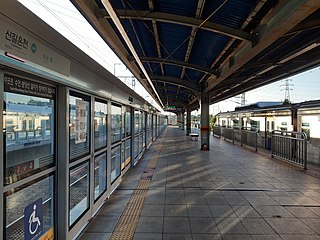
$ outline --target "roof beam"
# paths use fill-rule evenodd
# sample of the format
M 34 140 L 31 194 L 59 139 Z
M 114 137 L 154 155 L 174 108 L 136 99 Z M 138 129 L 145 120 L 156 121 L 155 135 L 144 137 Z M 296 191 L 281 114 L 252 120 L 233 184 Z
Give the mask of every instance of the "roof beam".
M 286 35 L 294 34 L 297 33 L 308 30 L 316 28 L 320 28 L 320 19 L 315 19 L 307 22 L 303 22 L 298 25 L 289 31 Z
M 273 43 L 278 39 L 284 35 L 299 23 L 315 11 L 320 8 L 320 0 L 292 0 L 290 1 L 282 1 L 270 12 L 269 19 L 262 25 L 263 27 L 260 32 L 260 38 L 256 45 L 252 47 L 251 43 L 242 43 L 239 48 L 235 51 L 232 57 L 234 60 L 234 62 L 231 66 L 227 60 L 221 67 L 221 74 L 219 77 L 211 76 L 207 79 L 208 85 L 208 90 L 210 91 L 216 86 L 230 76 L 235 72 L 260 53 Z
M 103 21 L 96 16 L 95 14 L 99 7 L 94 3 L 90 1 L 82 0 L 73 0 L 73 4 L 76 4 L 77 8 L 78 8 L 82 15 L 86 16 L 87 19 L 90 19 L 90 23 L 95 27 L 105 41 L 109 43 L 112 47 L 112 50 L 118 54 L 119 58 L 123 60 L 124 63 L 130 70 L 137 79 L 141 79 L 140 76 L 141 72 L 139 68 L 131 63 L 126 57 L 130 54 L 115 33 L 112 28 L 108 21 Z M 146 86 L 143 81 L 142 83 L 145 88 Z
M 179 97 L 179 95 L 175 93 L 166 93 L 166 97 L 173 99 L 179 99 L 183 100 L 180 98 Z M 186 100 L 186 99 L 182 99 L 184 100 Z
M 159 101 L 161 106 L 164 106 L 162 102 L 160 97 L 155 89 L 153 84 L 150 78 L 141 61 L 131 41 L 120 20 L 112 6 L 109 0 L 102 0 L 101 2 L 104 6 L 111 18 L 116 27 L 120 33 L 125 42 L 127 46 L 130 50 L 141 70 L 145 76 L 151 87 L 157 97 L 156 99 Z
M 189 104 L 188 101 L 184 101 L 184 100 L 171 97 L 165 97 L 165 100 L 163 97 L 162 101 L 166 103 L 167 107 L 169 104 L 170 106 L 175 105 L 173 106 L 185 108 L 185 106 Z
M 230 37 L 246 41 L 252 41 L 255 39 L 253 35 L 237 29 L 220 24 L 208 21 L 204 23 L 202 19 L 198 19 L 194 18 L 177 15 L 160 12 L 141 11 L 131 10 L 117 10 L 116 12 L 120 19 L 134 19 L 164 22 L 175 24 L 183 25 L 197 28 L 201 25 L 201 29 L 229 36 Z M 110 18 L 110 17 L 105 10 L 100 10 L 101 17 Z
M 159 59 L 160 58 L 162 58 L 160 42 L 158 31 L 157 24 L 155 20 L 152 20 L 153 31 L 154 39 L 155 37 L 156 46 Z M 153 0 L 148 0 L 148 2 L 149 8 L 151 12 L 154 10 L 154 4 Z M 164 75 L 164 68 L 162 63 L 160 63 L 160 67 L 162 75 Z
M 194 84 L 190 82 L 185 80 L 181 80 L 180 78 L 174 78 L 161 76 L 151 75 L 152 82 L 153 81 L 168 83 L 171 83 L 169 84 L 180 86 L 189 90 L 194 93 L 194 95 L 198 96 L 200 92 L 200 87 L 198 84 Z
M 109 22 L 102 19 L 97 15 L 99 9 L 97 5 L 94 1 L 78 0 L 72 0 L 73 4 L 75 4 L 83 16 L 84 16 L 88 19 L 90 23 L 107 43 L 110 44 L 111 49 L 116 52 L 118 56 L 129 69 L 132 73 L 139 81 L 154 99 L 161 105 L 161 102 L 158 97 L 156 92 L 153 87 L 147 79 L 143 79 L 139 76 L 141 76 L 141 71 L 137 65 L 133 64 L 129 61 L 127 56 L 131 55 L 116 34 Z
M 178 100 L 184 103 L 185 105 L 189 103 L 189 102 L 192 98 L 191 97 L 185 98 L 187 97 L 182 97 L 176 94 L 172 93 L 166 93 L 165 98 L 166 96 L 166 98 L 169 103 L 171 99 L 171 101 L 174 100 Z
M 143 62 L 164 63 L 162 64 L 176 65 L 174 66 L 184 67 L 198 71 L 208 74 L 213 75 L 217 75 L 217 72 L 214 70 L 207 68 L 203 67 L 193 64 L 181 61 L 178 61 L 170 59 L 159 58 L 145 57 L 140 57 L 140 60 Z M 130 60 L 134 60 L 132 57 Z
M 185 106 L 189 103 L 185 101 L 180 99 L 169 97 L 168 100 L 168 104 L 173 105 L 183 106 L 185 109 Z
M 189 109 L 187 110 L 192 111 L 200 108 L 200 103 L 198 98 L 196 98 L 192 100 L 188 105 L 187 107 L 186 105 L 186 109 Z
M 220 67 L 215 65 L 224 58 L 224 56 L 228 54 L 228 55 L 228 56 L 233 53 L 227 54 L 233 45 L 235 50 L 237 48 L 236 44 L 237 40 L 233 39 L 230 39 L 230 40 L 224 48 L 220 53 L 216 59 L 212 62 L 210 69 L 214 69 Z M 245 29 L 255 17 L 258 12 L 262 9 L 264 5 L 266 0 L 260 0 L 257 4 L 253 11 L 251 13 L 247 18 L 243 25 L 242 25 L 241 29 Z M 201 78 L 200 83 L 202 82 L 210 76 L 207 75 L 205 75 Z
M 171 91 L 175 91 L 181 93 L 191 94 L 194 95 L 194 93 L 192 91 L 181 86 L 180 87 L 180 88 L 169 87 L 163 86 L 156 86 L 157 89 Z
M 192 27 L 192 28 L 188 44 L 187 50 L 185 56 L 184 62 L 188 63 L 189 59 L 193 46 L 197 31 L 197 29 L 196 27 Z M 205 0 L 198 0 L 197 10 L 196 11 L 195 18 L 199 19 L 202 13 L 204 5 L 205 5 Z M 180 78 L 183 79 L 184 75 L 185 75 L 186 67 L 184 66 L 181 72 L 181 74 Z

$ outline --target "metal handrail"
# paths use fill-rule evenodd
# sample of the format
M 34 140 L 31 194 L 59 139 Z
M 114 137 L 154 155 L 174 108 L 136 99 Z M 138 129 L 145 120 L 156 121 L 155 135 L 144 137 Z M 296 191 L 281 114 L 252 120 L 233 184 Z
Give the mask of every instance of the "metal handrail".
M 219 136 L 217 137 L 221 138 L 222 132 L 222 130 L 220 126 L 213 126 L 212 128 L 213 132 L 213 136 Z
M 306 171 L 307 167 L 307 135 L 303 132 L 288 131 L 284 131 L 274 130 L 272 133 L 271 156 L 271 158 L 275 156 L 288 161 L 297 165 L 303 166 Z
M 307 147 L 308 143 L 306 134 L 302 132 L 285 131 L 273 130 L 271 137 L 271 156 L 275 158 L 275 156 L 301 166 L 305 169 L 307 169 Z M 240 138 L 241 146 L 244 144 L 255 148 L 255 152 L 258 148 L 258 133 L 258 129 L 250 127 L 243 127 L 239 129 L 227 127 L 215 126 L 220 129 L 221 135 L 224 139 L 231 140 L 234 144 L 235 138 L 235 131 L 240 132 Z
M 224 138 L 225 139 L 231 140 L 234 144 L 235 137 L 234 139 L 234 128 L 222 127 L 222 131 L 221 129 L 222 134 L 221 134 Z
M 257 152 L 258 144 L 258 129 L 253 127 L 242 127 L 241 130 L 241 147 L 244 144 L 255 148 L 256 153 Z

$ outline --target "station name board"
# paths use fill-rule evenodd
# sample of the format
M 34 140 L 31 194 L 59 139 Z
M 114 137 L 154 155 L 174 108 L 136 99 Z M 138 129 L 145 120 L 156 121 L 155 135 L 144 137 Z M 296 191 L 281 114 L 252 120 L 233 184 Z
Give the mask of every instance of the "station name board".
M 70 69 L 71 61 L 59 54 L 33 38 L 23 31 L 16 28 L 12 26 L 8 23 L 0 19 L 0 48 L 5 52 L 7 56 L 11 56 L 17 60 L 17 59 L 23 62 L 29 61 L 52 70 L 56 72 L 60 73 L 66 76 L 70 76 Z

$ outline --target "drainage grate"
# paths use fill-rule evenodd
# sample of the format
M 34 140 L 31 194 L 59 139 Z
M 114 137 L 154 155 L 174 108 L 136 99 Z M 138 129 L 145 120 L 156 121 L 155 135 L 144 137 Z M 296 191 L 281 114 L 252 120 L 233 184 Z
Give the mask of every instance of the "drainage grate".
M 144 203 L 151 180 L 155 170 L 156 165 L 160 152 L 162 146 L 161 141 L 157 147 L 150 160 L 147 168 L 142 175 L 139 181 L 138 185 L 134 191 L 115 228 L 111 236 L 110 240 L 130 240 L 134 238 L 134 234 L 139 221 L 141 212 L 144 205 Z

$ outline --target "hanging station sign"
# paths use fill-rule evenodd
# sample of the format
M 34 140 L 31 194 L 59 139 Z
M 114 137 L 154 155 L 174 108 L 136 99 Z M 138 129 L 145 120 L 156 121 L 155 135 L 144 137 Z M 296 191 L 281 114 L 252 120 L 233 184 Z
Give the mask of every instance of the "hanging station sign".
M 175 111 L 176 109 L 176 107 L 174 106 L 165 106 L 162 108 L 166 111 Z

